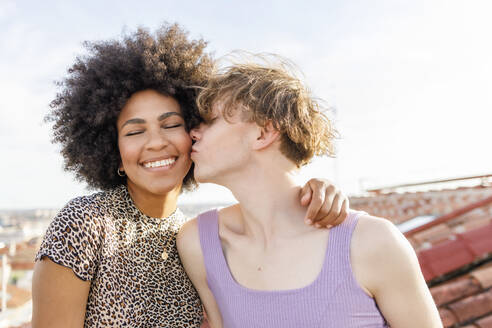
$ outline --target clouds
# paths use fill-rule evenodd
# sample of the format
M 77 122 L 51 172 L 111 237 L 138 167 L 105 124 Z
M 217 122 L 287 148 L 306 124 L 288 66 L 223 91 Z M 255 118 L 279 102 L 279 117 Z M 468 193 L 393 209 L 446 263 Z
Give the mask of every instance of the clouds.
M 179 22 L 188 29 L 193 37 L 201 36 L 210 41 L 210 50 L 221 56 L 234 49 L 243 49 L 255 52 L 274 52 L 291 59 L 300 67 L 315 94 L 337 109 L 336 119 L 342 136 L 337 161 L 322 159 L 310 166 L 303 176 L 335 177 L 347 192 L 358 192 L 360 179 L 385 184 L 458 175 L 486 173 L 492 165 L 492 153 L 485 151 L 483 144 L 492 138 L 489 125 L 492 120 L 492 44 L 490 40 L 492 2 L 486 0 L 462 1 L 404 1 L 386 0 L 364 1 L 254 1 L 232 4 L 227 1 L 194 1 L 182 3 L 174 1 L 149 1 L 139 4 L 133 1 L 78 2 L 64 1 L 31 2 L 0 0 L 0 144 L 2 155 L 0 163 L 0 177 L 9 192 L 1 191 L 0 208 L 16 206 L 60 206 L 67 200 L 84 191 L 83 186 L 61 170 L 62 160 L 50 143 L 49 128 L 42 120 L 56 91 L 53 81 L 64 76 L 67 68 L 82 50 L 81 41 L 116 37 L 126 25 L 130 31 L 140 24 L 155 29 L 162 21 Z M 205 187 L 203 193 L 192 197 L 209 199 L 210 187 Z

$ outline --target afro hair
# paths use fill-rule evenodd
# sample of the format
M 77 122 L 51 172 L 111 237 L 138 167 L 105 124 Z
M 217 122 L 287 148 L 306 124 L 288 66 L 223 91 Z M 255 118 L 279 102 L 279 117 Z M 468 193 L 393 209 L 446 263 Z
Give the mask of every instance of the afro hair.
M 53 122 L 53 143 L 60 144 L 63 157 L 65 170 L 75 172 L 77 180 L 86 182 L 91 189 L 107 190 L 126 183 L 126 177 L 118 176 L 117 171 L 120 161 L 116 122 L 120 112 L 129 98 L 138 91 L 153 89 L 165 95 L 174 97 L 179 103 L 188 129 L 196 125 L 200 120 L 195 101 L 200 87 L 205 84 L 213 68 L 213 60 L 204 50 L 207 44 L 204 40 L 188 40 L 188 33 L 176 24 L 164 24 L 153 34 L 143 28 L 139 28 L 135 32 L 123 35 L 120 39 L 94 42 L 85 42 L 86 55 L 77 57 L 75 63 L 68 70 L 67 77 L 56 84 L 62 89 L 50 104 L 51 110 L 46 117 L 46 121 Z M 195 185 L 192 168 L 183 181 L 183 187 L 188 190 Z

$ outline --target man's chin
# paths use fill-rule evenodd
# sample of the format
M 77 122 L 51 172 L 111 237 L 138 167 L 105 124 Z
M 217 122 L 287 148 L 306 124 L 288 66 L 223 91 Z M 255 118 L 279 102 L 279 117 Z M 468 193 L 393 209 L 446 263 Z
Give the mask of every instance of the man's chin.
M 204 174 L 201 174 L 198 170 L 197 172 L 196 166 L 194 172 L 194 177 L 197 182 L 200 183 L 211 183 L 210 179 Z
M 196 175 L 194 175 L 195 179 L 198 183 L 209 183 L 209 181 L 203 177 L 199 177 Z

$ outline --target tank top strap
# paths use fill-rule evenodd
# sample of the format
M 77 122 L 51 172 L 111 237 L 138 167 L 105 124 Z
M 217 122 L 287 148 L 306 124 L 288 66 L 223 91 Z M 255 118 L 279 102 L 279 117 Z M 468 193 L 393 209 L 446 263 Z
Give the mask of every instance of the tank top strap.
M 333 277 L 333 271 L 338 271 L 338 273 L 334 276 L 351 274 L 352 270 L 351 268 L 350 249 L 353 232 L 357 224 L 359 216 L 365 212 L 363 212 L 350 210 L 346 219 L 339 225 L 331 229 L 329 237 L 328 247 L 326 252 L 325 269 L 331 273 L 330 276 Z
M 223 285 L 227 280 L 228 268 L 225 260 L 219 235 L 218 210 L 214 209 L 201 214 L 197 217 L 198 223 L 200 243 L 204 260 L 205 268 L 206 268 L 207 280 L 210 284 L 216 284 L 220 281 Z

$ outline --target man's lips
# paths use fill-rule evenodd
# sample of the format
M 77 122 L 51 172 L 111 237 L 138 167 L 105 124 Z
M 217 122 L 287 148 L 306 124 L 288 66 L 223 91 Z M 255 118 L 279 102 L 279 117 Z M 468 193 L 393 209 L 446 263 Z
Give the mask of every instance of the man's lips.
M 190 155 L 190 158 L 194 161 L 196 160 L 198 153 L 198 151 L 197 150 L 192 148 Z

